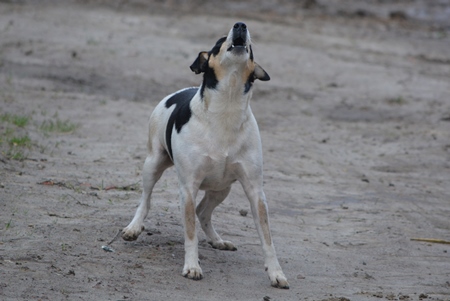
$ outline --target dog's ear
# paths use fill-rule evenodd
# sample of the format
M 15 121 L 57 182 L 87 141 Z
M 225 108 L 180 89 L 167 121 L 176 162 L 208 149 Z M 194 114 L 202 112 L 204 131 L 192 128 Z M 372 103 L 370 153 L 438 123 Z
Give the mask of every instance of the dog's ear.
M 256 63 L 255 62 L 255 67 L 254 72 L 255 78 L 260 80 L 263 81 L 268 81 L 270 80 L 270 76 L 268 74 L 261 66 Z
M 197 58 L 190 67 L 191 70 L 197 74 L 201 73 L 206 71 L 206 66 L 208 59 L 208 52 L 204 51 L 199 53 Z

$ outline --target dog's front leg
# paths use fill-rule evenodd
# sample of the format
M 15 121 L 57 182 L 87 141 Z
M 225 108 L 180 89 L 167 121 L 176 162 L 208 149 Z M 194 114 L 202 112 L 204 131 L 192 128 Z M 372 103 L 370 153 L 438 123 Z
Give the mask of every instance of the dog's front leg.
M 275 287 L 287 289 L 289 288 L 289 284 L 278 261 L 271 235 L 269 224 L 268 209 L 266 199 L 262 187 L 262 179 L 257 179 L 251 180 L 246 176 L 241 182 L 245 192 L 250 202 L 253 217 L 260 238 L 265 259 L 265 267 L 271 281 L 271 285 Z
M 183 221 L 185 242 L 185 261 L 183 270 L 182 275 L 187 278 L 195 280 L 199 280 L 203 278 L 202 270 L 199 264 L 198 255 L 198 241 L 195 222 L 195 198 L 197 191 L 193 191 L 184 187 L 180 186 L 180 196 L 182 220 Z

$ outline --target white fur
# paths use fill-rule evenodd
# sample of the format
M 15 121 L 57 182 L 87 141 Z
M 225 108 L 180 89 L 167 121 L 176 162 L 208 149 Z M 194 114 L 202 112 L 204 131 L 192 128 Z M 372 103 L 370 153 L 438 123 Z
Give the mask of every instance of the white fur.
M 232 183 L 236 181 L 240 182 L 250 202 L 252 213 L 261 241 L 265 259 L 265 264 L 272 286 L 288 288 L 289 284 L 278 262 L 269 229 L 266 199 L 263 190 L 263 174 L 261 141 L 257 124 L 249 104 L 251 92 L 243 94 L 242 73 L 249 58 L 248 53 L 237 56 L 230 52 L 221 53 L 220 63 L 225 75 L 220 81 L 216 90 L 204 89 L 204 100 L 200 95 L 200 89 L 190 102 L 192 115 L 179 134 L 175 129 L 171 136 L 173 155 L 173 164 L 168 154 L 165 138 L 167 122 L 175 106 L 165 108 L 165 103 L 173 94 L 166 97 L 157 105 L 150 118 L 148 145 L 149 153 L 143 168 L 143 192 L 139 206 L 133 220 L 123 231 L 122 237 L 127 240 L 135 240 L 144 229 L 143 222 L 148 213 L 152 189 L 166 168 L 175 165 L 179 181 L 181 211 L 185 235 L 185 261 L 182 276 L 198 280 L 203 276 L 198 260 L 198 241 L 195 229 L 195 212 L 199 220 L 202 228 L 210 240 L 210 244 L 215 248 L 227 250 L 236 250 L 231 242 L 223 240 L 214 229 L 211 223 L 211 215 L 215 207 L 221 203 L 229 193 Z M 199 189 L 206 191 L 205 196 L 196 207 L 195 200 Z M 231 30 L 226 43 L 231 44 Z M 247 44 L 251 43 L 248 37 Z

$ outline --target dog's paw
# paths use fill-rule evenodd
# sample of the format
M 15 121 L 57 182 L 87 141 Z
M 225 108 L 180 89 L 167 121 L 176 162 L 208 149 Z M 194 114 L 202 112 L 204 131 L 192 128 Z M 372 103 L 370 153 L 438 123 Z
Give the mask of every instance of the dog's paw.
M 189 279 L 196 280 L 201 280 L 203 277 L 202 268 L 201 270 L 200 266 L 193 267 L 189 267 L 185 266 L 181 275 Z
M 228 241 L 222 241 L 224 240 L 217 242 L 208 242 L 212 247 L 216 249 L 223 250 L 236 251 L 237 249 L 232 242 Z
M 127 241 L 133 241 L 137 239 L 140 234 L 144 231 L 145 227 L 144 226 L 136 227 L 128 226 L 122 230 L 122 236 L 121 234 L 122 239 L 123 239 Z
M 268 274 L 271 282 L 271 286 L 274 287 L 284 289 L 289 289 L 289 284 L 287 280 L 287 279 L 282 271 L 276 271 Z

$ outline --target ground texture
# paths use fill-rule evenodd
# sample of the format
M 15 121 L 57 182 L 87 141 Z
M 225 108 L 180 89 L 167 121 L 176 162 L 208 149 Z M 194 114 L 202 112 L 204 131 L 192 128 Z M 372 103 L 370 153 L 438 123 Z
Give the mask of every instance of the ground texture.
M 445 1 L 430 1 L 440 23 L 412 14 L 421 1 L 378 1 L 375 6 L 355 1 L 249 1 L 245 2 L 160 1 L 150 4 L 145 1 L 0 2 L 0 300 L 352 300 L 450 300 L 450 245 L 410 240 L 416 238 L 450 239 L 450 29 L 439 14 L 446 11 Z M 199 51 L 208 50 L 237 21 L 246 21 L 252 35 L 256 61 L 271 75 L 271 82 L 255 82 L 252 108 L 260 127 L 263 142 L 265 191 L 269 204 L 272 231 L 281 265 L 291 284 L 290 290 L 272 289 L 264 269 L 260 244 L 243 190 L 236 184 L 227 201 L 215 211 L 214 220 L 219 232 L 239 248 L 235 253 L 212 249 L 201 232 L 199 251 L 205 279 L 193 282 L 180 276 L 185 256 L 174 169 L 168 169 L 156 187 L 146 229 L 136 242 L 115 241 L 111 253 L 101 249 L 132 219 L 141 192 L 141 168 L 146 155 L 147 120 L 154 106 L 165 95 L 185 87 L 198 85 L 202 80 L 188 69 Z

